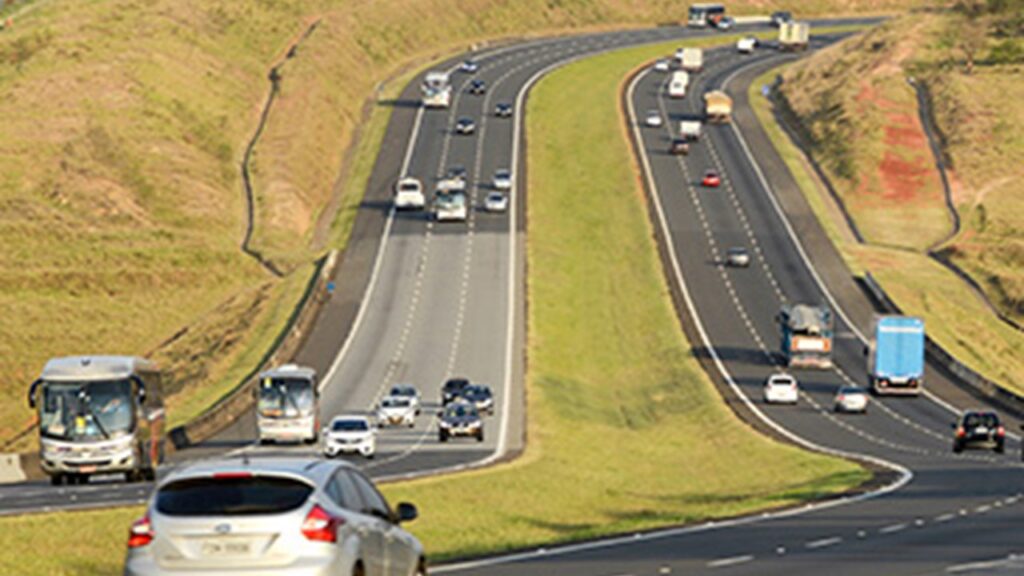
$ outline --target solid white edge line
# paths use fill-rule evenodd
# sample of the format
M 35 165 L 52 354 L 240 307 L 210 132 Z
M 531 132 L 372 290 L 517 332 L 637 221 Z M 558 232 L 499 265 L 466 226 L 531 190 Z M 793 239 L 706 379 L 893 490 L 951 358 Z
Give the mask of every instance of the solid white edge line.
M 788 235 L 794 244 L 805 266 L 833 308 L 863 344 L 868 344 L 867 338 L 850 319 L 843 308 L 837 302 L 812 264 L 800 240 L 784 212 L 753 155 L 745 139 L 735 123 L 729 123 L 751 165 L 763 189 L 770 200 L 778 216 L 783 223 Z M 954 414 L 960 414 L 961 411 L 925 388 L 923 392 L 924 396 L 942 408 Z M 723 81 L 722 86 L 723 91 L 727 90 L 728 85 L 744 68 L 737 70 Z
M 546 549 L 546 556 L 557 556 L 584 551 L 624 545 L 647 539 L 661 539 L 762 522 L 773 519 L 793 517 L 836 507 L 858 503 L 896 491 L 908 483 L 915 475 L 906 467 L 871 456 L 845 452 L 817 445 L 790 432 L 770 419 L 753 404 L 731 377 L 710 341 L 697 314 L 688 290 L 682 279 L 681 271 L 658 194 L 651 194 L 659 219 L 660 227 L 666 235 L 666 242 L 674 274 L 695 325 L 717 368 L 730 387 L 752 412 L 767 425 L 795 443 L 817 452 L 869 462 L 898 472 L 901 477 L 888 485 L 869 492 L 776 512 L 757 513 L 728 520 L 711 521 L 695 525 L 664 529 L 643 534 L 622 536 Z M 536 558 L 536 550 L 440 566 L 431 569 L 432 573 L 445 573 L 479 568 Z M 628 88 L 627 103 L 629 110 L 629 120 L 640 152 L 639 156 L 649 185 L 655 187 L 649 162 L 640 134 L 633 102 L 633 95 L 637 82 L 650 71 L 646 70 L 635 76 Z

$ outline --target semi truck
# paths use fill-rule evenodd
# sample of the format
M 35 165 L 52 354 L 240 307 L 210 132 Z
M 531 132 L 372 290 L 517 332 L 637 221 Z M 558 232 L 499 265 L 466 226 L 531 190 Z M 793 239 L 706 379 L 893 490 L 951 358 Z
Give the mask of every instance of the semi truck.
M 727 123 L 730 121 L 732 108 L 732 99 L 724 91 L 710 91 L 704 95 L 705 105 L 705 114 L 706 118 L 709 123 Z
M 671 98 L 681 98 L 685 97 L 689 81 L 689 74 L 684 71 L 676 71 L 671 76 L 668 88 L 668 93 Z
M 874 337 L 867 350 L 868 364 L 867 370 L 870 386 L 875 393 L 881 395 L 919 395 L 923 387 L 925 360 L 925 336 L 924 323 L 920 318 L 899 316 L 879 316 L 874 321 Z
M 684 71 L 691 73 L 699 72 L 703 67 L 704 56 L 702 48 L 696 47 L 679 48 L 676 52 L 675 57 L 679 64 L 679 67 Z
M 421 88 L 423 96 L 422 102 L 424 107 L 431 108 L 449 108 L 451 101 L 452 89 L 449 76 L 446 72 L 428 72 L 425 77 Z
M 810 33 L 810 25 L 806 22 L 790 22 L 781 22 L 779 29 L 779 48 L 783 51 L 799 51 L 808 48 Z
M 825 306 L 816 306 L 805 304 L 798 304 L 782 307 L 778 316 L 781 332 L 781 351 L 785 364 L 790 367 L 832 368 L 833 333 L 833 319 L 830 309 Z

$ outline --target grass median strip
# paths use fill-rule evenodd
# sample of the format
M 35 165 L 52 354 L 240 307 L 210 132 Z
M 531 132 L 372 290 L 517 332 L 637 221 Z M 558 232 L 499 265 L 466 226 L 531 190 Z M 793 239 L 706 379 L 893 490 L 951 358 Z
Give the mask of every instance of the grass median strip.
M 669 52 L 681 43 L 628 49 L 572 64 L 541 81 L 528 101 L 528 283 L 529 305 L 528 444 L 524 455 L 514 462 L 484 470 L 384 486 L 390 501 L 411 500 L 421 508 L 421 518 L 408 527 L 422 539 L 433 562 L 736 515 L 800 502 L 857 486 L 868 478 L 868 473 L 855 464 L 806 452 L 762 437 L 737 419 L 724 404 L 694 358 L 676 320 L 654 244 L 641 189 L 617 103 L 625 74 L 640 62 Z M 104 574 L 116 572 L 123 556 L 125 531 L 139 508 L 0 519 L 0 570 L 32 574 Z M 45 538 L 89 543 L 55 553 L 43 553 L 35 543 Z

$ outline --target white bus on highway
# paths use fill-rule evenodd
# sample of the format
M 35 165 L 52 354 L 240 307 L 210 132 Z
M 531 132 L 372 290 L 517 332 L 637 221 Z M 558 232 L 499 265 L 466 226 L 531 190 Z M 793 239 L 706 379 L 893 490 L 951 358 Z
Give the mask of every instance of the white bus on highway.
M 423 101 L 423 105 L 428 108 L 447 108 L 451 105 L 452 89 L 449 76 L 446 72 L 428 72 L 425 77 L 422 85 Z
M 143 358 L 120 356 L 79 356 L 51 359 L 44 367 L 41 377 L 32 384 L 29 391 L 29 407 L 39 412 L 40 467 L 49 476 L 53 485 L 86 483 L 91 475 L 123 473 L 128 481 L 154 479 L 156 468 L 163 462 L 165 414 L 160 391 L 160 373 L 153 363 Z
M 257 383 L 257 429 L 260 443 L 277 442 L 303 442 L 310 444 L 317 441 L 319 428 L 318 415 L 318 396 L 316 372 L 312 369 L 291 364 L 287 364 L 260 374 Z
M 693 27 L 706 27 L 710 24 L 716 23 L 720 19 L 725 16 L 725 9 L 724 5 L 715 3 L 692 4 L 689 9 L 688 22 L 688 26 Z
M 689 74 L 684 71 L 677 71 L 672 74 L 669 82 L 668 91 L 668 95 L 672 98 L 681 98 L 685 97 L 689 80 Z

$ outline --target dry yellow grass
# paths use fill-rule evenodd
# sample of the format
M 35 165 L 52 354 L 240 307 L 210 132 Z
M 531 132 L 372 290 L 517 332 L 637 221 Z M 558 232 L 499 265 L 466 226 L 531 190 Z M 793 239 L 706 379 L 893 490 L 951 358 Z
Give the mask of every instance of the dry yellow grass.
M 870 246 L 858 247 L 835 233 L 830 234 L 854 268 L 871 271 L 906 312 L 925 317 L 931 336 L 970 367 L 1017 391 L 1024 375 L 1024 336 L 999 320 L 960 278 L 927 257 L 922 250 L 950 228 L 933 163 L 918 128 L 901 121 L 916 114 L 916 101 L 905 77 L 913 76 L 930 88 L 936 122 L 942 134 L 950 164 L 954 200 L 962 221 L 962 231 L 942 249 L 984 287 L 989 298 L 1011 317 L 1024 318 L 1024 199 L 1016 190 L 1024 172 L 1024 83 L 1014 66 L 977 66 L 971 75 L 963 74 L 944 38 L 960 21 L 950 14 L 914 14 L 829 49 L 789 68 L 785 73 L 788 101 L 820 144 L 812 151 L 839 191 Z M 883 159 L 932 169 L 919 177 L 928 193 L 905 203 L 879 202 L 871 187 L 885 185 L 878 177 Z M 836 218 L 824 208 L 807 175 L 800 184 L 816 206 L 820 219 Z M 790 169 L 804 170 L 793 159 L 797 154 L 777 132 L 772 138 L 790 157 Z M 907 193 L 906 187 L 893 186 L 894 193 Z
M 319 217 L 327 227 L 335 215 L 322 213 L 362 112 L 377 83 L 404 64 L 494 37 L 680 21 L 686 7 L 650 0 L 549 1 L 447 0 L 282 0 L 276 3 L 241 0 L 36 0 L 17 7 L 14 28 L 0 32 L 0 198 L 0 308 L 7 312 L 0 336 L 0 442 L 30 421 L 23 390 L 49 356 L 86 352 L 149 353 L 164 363 L 185 393 L 178 405 L 197 407 L 228 385 L 240 359 L 255 357 L 281 323 L 280 311 L 300 295 L 282 287 L 302 282 L 273 278 L 238 250 L 246 218 L 238 166 L 269 89 L 267 73 L 314 20 L 321 25 L 282 67 L 281 93 L 252 161 L 257 202 L 254 247 L 300 275 L 321 246 L 309 246 Z M 922 3 L 915 0 L 855 1 L 825 0 L 801 9 L 803 13 L 884 11 Z M 734 5 L 737 12 L 764 11 L 759 4 Z M 344 242 L 344 223 L 333 240 Z M 186 338 L 170 338 L 191 325 Z M 352 207 L 359 198 L 346 198 L 343 204 Z

